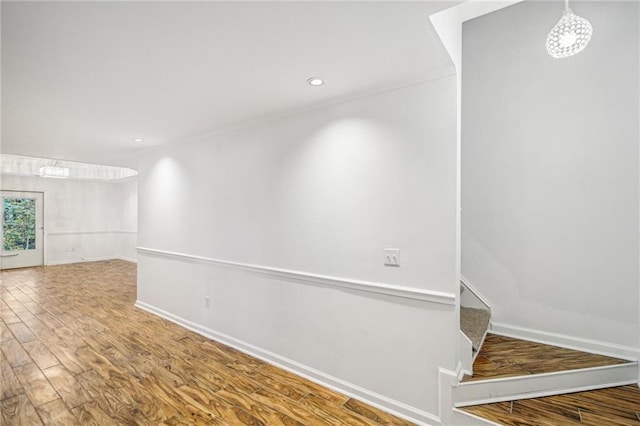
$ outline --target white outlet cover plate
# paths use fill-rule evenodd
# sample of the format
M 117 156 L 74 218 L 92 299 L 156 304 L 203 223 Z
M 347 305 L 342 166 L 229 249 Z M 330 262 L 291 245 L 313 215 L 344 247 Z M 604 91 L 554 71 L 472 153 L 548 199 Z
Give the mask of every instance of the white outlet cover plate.
M 389 266 L 398 267 L 400 266 L 400 249 L 396 248 L 383 248 L 383 261 L 385 266 Z

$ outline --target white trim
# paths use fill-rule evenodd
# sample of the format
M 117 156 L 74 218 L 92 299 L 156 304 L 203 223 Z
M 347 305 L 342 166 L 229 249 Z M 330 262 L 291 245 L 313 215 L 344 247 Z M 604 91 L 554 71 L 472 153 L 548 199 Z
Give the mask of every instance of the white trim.
M 588 339 L 579 338 L 566 335 L 531 329 L 500 323 L 492 322 L 492 328 L 491 333 L 551 345 L 587 352 L 633 361 L 639 360 L 640 348 L 636 348 Z
M 478 348 L 477 349 L 473 355 L 473 361 L 474 363 L 479 354 L 486 338 L 490 331 L 492 326 L 491 322 L 489 322 L 487 330 L 485 330 L 485 331 L 482 338 Z
M 49 261 L 45 266 L 53 266 L 70 264 L 79 263 L 93 262 L 111 260 L 114 258 L 112 257 L 99 257 L 95 258 L 77 258 L 61 260 Z
M 467 406 L 541 397 L 631 384 L 636 383 L 638 365 L 635 361 L 622 364 L 531 375 L 463 382 L 453 391 L 455 407 Z
M 456 296 L 452 293 L 426 290 L 412 287 L 406 287 L 383 283 L 363 281 L 337 277 L 320 275 L 298 271 L 282 269 L 211 258 L 148 248 L 138 247 L 138 254 L 177 259 L 181 261 L 186 261 L 211 264 L 218 266 L 230 267 L 286 280 L 293 280 L 301 283 L 348 289 L 429 302 L 455 306 Z
M 438 368 L 438 392 L 439 414 L 442 424 L 447 425 L 452 424 L 453 408 L 453 390 L 458 384 L 460 379 L 463 375 L 463 367 L 461 362 L 458 362 L 455 370 L 451 370 L 441 367 Z
M 491 302 L 478 291 L 476 287 L 474 287 L 461 273 L 460 278 L 460 280 L 467 289 L 479 300 L 488 308 L 491 310 L 491 306 L 492 306 Z
M 351 397 L 356 398 L 368 404 L 420 425 L 441 425 L 440 420 L 432 414 L 368 390 L 300 363 L 225 334 L 200 325 L 138 300 L 135 304 L 136 307 L 165 319 L 203 336 L 222 343 L 283 369 L 326 387 Z
M 524 0 L 505 0 L 497 1 L 475 0 L 468 0 L 458 6 L 461 20 L 463 22 L 476 18 L 513 5 L 521 2 Z
M 480 426 L 480 425 L 487 426 L 501 426 L 500 424 L 484 418 L 475 415 L 456 408 L 454 408 L 452 412 L 453 412 L 452 421 L 451 425 Z
M 137 234 L 137 231 L 119 230 L 91 230 L 89 231 L 61 231 L 47 232 L 47 236 L 55 236 L 78 235 L 88 235 L 109 234 L 130 234 L 134 235 Z
M 460 360 L 461 369 L 464 374 L 473 375 L 473 364 L 474 360 L 473 347 L 472 341 L 468 337 L 462 330 L 458 330 L 458 336 L 460 352 L 459 356 Z
M 51 266 L 71 264 L 79 263 L 96 262 L 114 260 L 121 260 L 130 262 L 137 263 L 137 259 L 127 257 L 119 256 L 102 256 L 104 257 L 86 258 L 79 258 L 60 260 L 49 262 L 44 266 Z

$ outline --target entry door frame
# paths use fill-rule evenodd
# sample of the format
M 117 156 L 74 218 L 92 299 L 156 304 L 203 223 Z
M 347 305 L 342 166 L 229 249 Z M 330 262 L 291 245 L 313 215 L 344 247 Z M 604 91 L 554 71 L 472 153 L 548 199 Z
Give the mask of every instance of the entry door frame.
M 4 218 L 0 216 L 0 270 L 25 267 L 40 266 L 45 266 L 45 252 L 44 211 L 44 192 L 40 191 L 6 190 L 0 190 L 0 201 L 2 204 L 2 215 L 4 212 L 4 198 L 26 198 L 35 199 L 36 203 L 36 248 L 32 253 L 28 253 L 21 251 L 4 251 L 3 240 L 4 234 Z

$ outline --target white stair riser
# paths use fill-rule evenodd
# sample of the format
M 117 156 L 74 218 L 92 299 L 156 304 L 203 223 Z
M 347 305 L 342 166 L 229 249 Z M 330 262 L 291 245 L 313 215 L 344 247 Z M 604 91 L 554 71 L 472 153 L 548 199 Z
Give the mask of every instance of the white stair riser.
M 635 361 L 624 364 L 533 375 L 464 382 L 453 389 L 453 397 L 454 405 L 458 407 L 547 396 L 638 383 L 638 365 Z

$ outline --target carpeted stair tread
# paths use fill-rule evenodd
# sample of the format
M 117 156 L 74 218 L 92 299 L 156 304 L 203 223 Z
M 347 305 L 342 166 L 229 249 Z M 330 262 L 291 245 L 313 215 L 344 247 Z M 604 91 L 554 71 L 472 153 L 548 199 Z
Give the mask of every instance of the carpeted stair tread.
M 460 327 L 464 334 L 471 340 L 474 351 L 478 351 L 488 327 L 491 316 L 490 310 L 486 309 L 472 308 L 461 306 L 460 319 Z

